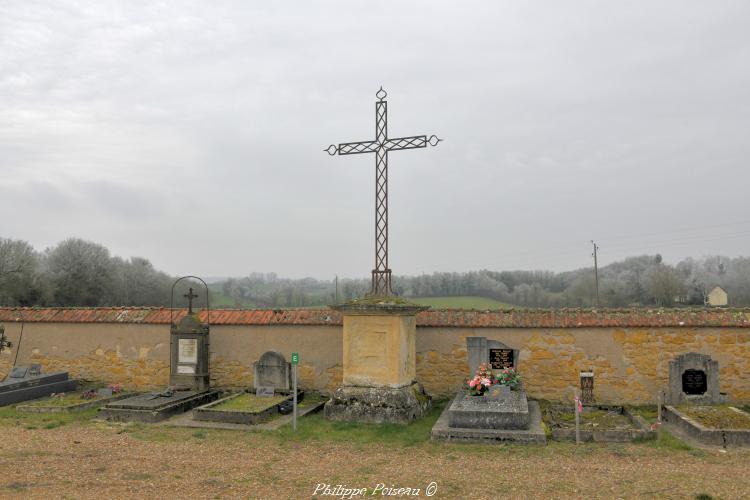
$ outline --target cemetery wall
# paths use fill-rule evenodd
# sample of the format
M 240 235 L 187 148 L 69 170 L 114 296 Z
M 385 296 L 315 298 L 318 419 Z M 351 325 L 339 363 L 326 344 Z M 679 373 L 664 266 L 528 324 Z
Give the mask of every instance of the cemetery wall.
M 750 311 L 729 310 L 611 311 L 518 311 L 511 313 L 439 310 L 420 313 L 417 319 L 417 378 L 432 395 L 450 395 L 468 374 L 466 336 L 483 336 L 519 349 L 519 368 L 530 395 L 556 400 L 568 398 L 579 382 L 579 372 L 593 370 L 595 377 L 594 394 L 599 402 L 654 402 L 657 391 L 667 387 L 669 361 L 676 355 L 692 351 L 708 354 L 719 362 L 721 391 L 727 393 L 731 401 L 750 401 Z M 14 346 L 0 354 L 0 377 L 7 374 L 17 353 L 17 364 L 41 363 L 45 371 L 68 370 L 73 377 L 120 384 L 132 389 L 149 389 L 167 386 L 169 370 L 169 310 L 159 309 L 16 309 L 0 308 L 0 320 Z M 300 386 L 329 392 L 342 381 L 342 332 L 340 315 L 329 310 L 308 311 L 214 311 L 211 318 L 211 384 L 221 387 L 246 387 L 253 384 L 253 363 L 267 350 L 281 351 L 288 359 L 292 351 L 300 352 Z M 20 351 L 17 344 L 23 328 Z

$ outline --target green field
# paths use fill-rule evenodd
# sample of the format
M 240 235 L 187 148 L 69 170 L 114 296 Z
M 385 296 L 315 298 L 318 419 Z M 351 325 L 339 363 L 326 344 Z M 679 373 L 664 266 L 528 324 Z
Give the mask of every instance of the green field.
M 215 308 L 244 308 L 248 309 L 257 307 L 257 303 L 243 299 L 239 304 L 236 303 L 234 298 L 223 294 L 223 284 L 210 284 L 209 288 L 211 295 L 211 306 Z
M 419 304 L 431 306 L 433 308 L 449 308 L 478 309 L 482 310 L 489 309 L 511 309 L 519 307 L 491 299 L 477 296 L 458 296 L 454 297 L 407 297 L 408 300 Z

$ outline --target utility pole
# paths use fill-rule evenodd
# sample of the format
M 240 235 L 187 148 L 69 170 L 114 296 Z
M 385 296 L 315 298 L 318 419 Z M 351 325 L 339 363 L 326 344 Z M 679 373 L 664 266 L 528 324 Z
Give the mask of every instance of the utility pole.
M 335 278 L 335 304 L 338 305 L 339 303 L 339 295 L 338 280 L 338 276 L 336 273 Z
M 599 291 L 598 268 L 597 252 L 599 248 L 593 240 L 591 240 L 593 247 L 593 253 L 592 255 L 594 259 L 595 276 L 596 298 L 596 303 L 597 307 L 600 307 Z

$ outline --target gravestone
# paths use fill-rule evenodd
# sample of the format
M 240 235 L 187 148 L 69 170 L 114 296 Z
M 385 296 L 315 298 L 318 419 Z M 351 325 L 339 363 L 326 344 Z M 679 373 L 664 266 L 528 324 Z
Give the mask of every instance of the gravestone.
M 540 443 L 546 442 L 545 434 L 541 423 L 541 412 L 537 402 L 528 400 L 526 392 L 518 386 L 514 391 L 508 385 L 496 384 L 490 386 L 483 395 L 474 395 L 462 388 L 444 410 L 432 430 L 432 438 L 453 441 L 517 442 Z M 466 337 L 467 344 L 469 371 L 468 379 L 473 377 L 480 364 L 487 363 L 494 373 L 507 368 L 517 369 L 518 351 L 496 340 L 489 340 L 484 337 Z
M 707 404 L 720 404 L 726 402 L 726 395 L 720 394 L 719 379 L 719 370 L 718 361 L 713 360 L 709 355 L 692 352 L 677 356 L 669 363 L 669 389 L 668 393 L 669 401 L 672 405 L 691 403 L 700 405 Z
M 485 337 L 466 337 L 469 368 L 469 373 L 472 374 L 476 371 L 481 363 L 485 363 L 489 365 L 493 371 L 497 371 L 507 368 L 517 368 L 519 351 L 499 341 L 493 340 L 489 340 Z
M 48 396 L 53 393 L 67 392 L 74 391 L 77 386 L 77 381 L 69 379 L 68 372 L 54 372 L 42 374 L 40 364 L 34 364 L 30 366 L 14 367 L 6 378 L 0 384 L 0 406 L 21 402 Z
M 283 354 L 275 351 L 268 351 L 263 354 L 258 361 L 254 363 L 253 367 L 254 371 L 254 387 L 258 388 L 267 387 L 271 387 L 274 391 L 285 392 L 289 392 L 291 387 L 290 378 L 290 365 L 286 360 Z

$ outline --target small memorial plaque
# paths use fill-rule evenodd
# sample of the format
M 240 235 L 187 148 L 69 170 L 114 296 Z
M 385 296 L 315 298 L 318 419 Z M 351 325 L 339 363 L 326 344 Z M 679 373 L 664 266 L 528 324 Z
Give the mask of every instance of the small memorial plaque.
M 192 363 L 197 364 L 197 339 L 180 338 L 178 342 L 178 363 Z M 178 373 L 186 373 L 184 372 L 180 372 L 178 368 Z M 195 373 L 194 372 L 187 372 L 189 373 Z
M 101 397 L 109 397 L 113 395 L 113 390 L 110 388 L 101 388 L 97 389 L 97 395 Z
M 707 390 L 707 378 L 705 372 L 700 370 L 688 369 L 683 374 L 683 393 L 690 395 L 699 395 L 704 394 Z
M 514 367 L 514 357 L 512 349 L 501 349 L 491 348 L 489 351 L 489 360 L 492 369 L 497 370 Z
M 261 386 L 256 388 L 256 396 L 261 397 L 270 397 L 274 396 L 274 388 L 270 386 Z
M 22 378 L 26 377 L 28 371 L 28 367 L 14 367 L 11 371 L 8 377 L 9 378 Z
M 180 374 L 195 374 L 195 369 L 196 369 L 194 365 L 178 365 L 177 368 L 177 373 Z

